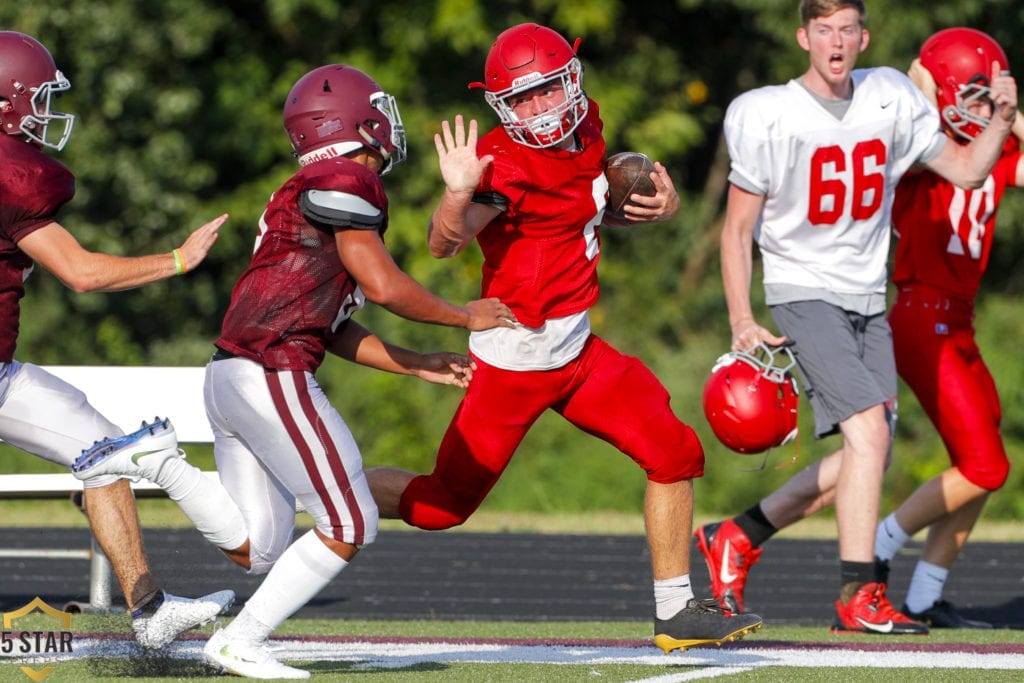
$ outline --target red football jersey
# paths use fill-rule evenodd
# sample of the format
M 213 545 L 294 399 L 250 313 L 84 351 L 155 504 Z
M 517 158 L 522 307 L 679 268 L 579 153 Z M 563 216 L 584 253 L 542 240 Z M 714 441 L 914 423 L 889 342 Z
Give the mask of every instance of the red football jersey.
M 323 360 L 329 336 L 363 304 L 355 282 L 340 260 L 334 230 L 343 228 L 346 220 L 338 219 L 332 224 L 308 219 L 303 209 L 304 195 L 311 191 L 341 194 L 351 204 L 365 206 L 367 217 L 349 217 L 348 222 L 360 229 L 377 229 L 382 235 L 386 228 L 388 201 L 377 172 L 346 158 L 335 158 L 314 163 L 302 168 L 274 193 L 261 218 L 255 251 L 249 266 L 235 285 L 217 346 L 227 351 L 253 360 L 268 368 L 315 372 Z
M 590 100 L 588 113 L 575 132 L 582 148 L 578 151 L 528 148 L 511 140 L 502 127 L 494 128 L 478 142 L 478 156 L 494 154 L 494 161 L 485 174 L 477 191 L 483 195 L 497 193 L 508 200 L 508 207 L 476 236 L 484 256 L 482 290 L 483 297 L 498 297 L 511 308 L 520 322 L 529 327 L 539 327 L 548 319 L 562 317 L 586 310 L 598 300 L 599 223 L 607 196 L 607 181 L 604 174 L 606 148 L 597 104 Z
M 1016 171 L 1021 155 L 1020 149 L 1001 156 L 982 187 L 974 190 L 964 190 L 928 170 L 904 176 L 897 187 L 892 214 L 894 231 L 899 235 L 892 280 L 899 286 L 922 284 L 943 291 L 952 297 L 973 300 L 977 293 L 988 262 L 992 244 L 998 206 L 1007 185 L 1017 185 Z
M 58 209 L 73 198 L 75 191 L 74 176 L 64 165 L 22 140 L 0 133 L 0 362 L 7 363 L 13 360 L 19 328 L 20 300 L 24 294 L 24 281 L 34 262 L 18 248 L 17 244 L 23 237 L 53 221 Z

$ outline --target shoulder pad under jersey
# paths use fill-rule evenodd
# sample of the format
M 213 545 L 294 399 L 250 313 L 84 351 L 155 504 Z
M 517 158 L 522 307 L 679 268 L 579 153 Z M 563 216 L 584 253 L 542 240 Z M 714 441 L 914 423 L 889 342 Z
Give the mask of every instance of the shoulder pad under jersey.
M 377 230 L 383 225 L 385 216 L 382 210 L 356 194 L 333 190 L 321 190 L 311 189 L 301 193 L 299 201 L 300 210 L 312 221 L 336 227 L 345 227 Z

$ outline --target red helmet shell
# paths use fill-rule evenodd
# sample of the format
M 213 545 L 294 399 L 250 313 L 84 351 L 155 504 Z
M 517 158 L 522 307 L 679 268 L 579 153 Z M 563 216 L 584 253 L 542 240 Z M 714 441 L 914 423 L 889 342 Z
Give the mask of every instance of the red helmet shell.
M 1001 70 L 1008 70 L 1008 59 L 1002 47 L 990 36 L 980 31 L 964 27 L 956 27 L 940 31 L 931 36 L 920 48 L 920 63 L 932 76 L 937 86 L 937 104 L 943 123 L 963 140 L 971 140 L 987 126 L 989 118 L 981 117 L 969 111 L 968 105 L 972 100 L 991 97 L 990 85 L 993 61 L 998 63 Z
M 703 405 L 706 418 L 717 438 L 728 448 L 743 454 L 755 454 L 792 441 L 797 435 L 798 390 L 795 380 L 786 368 L 774 367 L 749 354 L 729 353 L 719 358 L 704 388 Z
M 394 98 L 388 94 L 367 74 L 350 66 L 336 64 L 319 67 L 307 73 L 294 84 L 287 97 L 283 112 L 284 126 L 301 165 L 344 155 L 363 147 L 379 153 L 386 160 L 381 175 L 406 159 L 406 145 L 404 129 Z
M 70 89 L 70 83 L 57 68 L 49 50 L 33 37 L 15 31 L 0 31 L 0 97 L 7 102 L 0 104 L 0 125 L 5 134 L 25 137 L 34 143 L 59 150 L 63 148 L 70 136 L 74 120 L 74 115 L 53 111 L 51 102 L 53 94 Z M 47 136 L 47 128 L 52 123 L 64 124 L 55 135 L 53 131 Z
M 582 88 L 582 66 L 577 57 L 580 38 L 571 46 L 557 31 L 532 23 L 525 23 L 507 29 L 497 37 L 489 52 L 484 69 L 484 81 L 471 83 L 470 87 L 481 87 L 486 89 L 485 99 L 498 115 L 505 129 L 514 140 L 529 147 L 543 148 L 555 145 L 572 133 L 586 115 L 588 103 Z M 511 97 L 549 82 L 559 82 L 564 91 L 564 102 L 548 111 L 528 118 L 520 118 L 509 101 Z

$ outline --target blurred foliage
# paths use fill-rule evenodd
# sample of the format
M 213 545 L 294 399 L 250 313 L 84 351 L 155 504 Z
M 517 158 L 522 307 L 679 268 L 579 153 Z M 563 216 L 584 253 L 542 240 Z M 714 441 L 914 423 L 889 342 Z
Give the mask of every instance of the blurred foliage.
M 432 139 L 440 120 L 461 112 L 491 127 L 495 116 L 466 84 L 479 79 L 487 49 L 499 31 L 521 21 L 551 24 L 571 40 L 580 35 L 587 92 L 600 102 L 610 151 L 641 150 L 667 164 L 685 205 L 675 223 L 603 232 L 602 299 L 593 314 L 595 330 L 622 349 L 645 359 L 671 389 L 677 413 L 699 431 L 708 452 L 707 476 L 697 483 L 697 508 L 711 514 L 743 510 L 806 463 L 838 447 L 838 440 L 813 441 L 809 407 L 803 403 L 797 465 L 776 470 L 793 452 L 779 448 L 762 472 L 750 472 L 761 460 L 729 453 L 712 437 L 699 408 L 704 377 L 729 338 L 716 255 L 727 166 L 719 133 L 725 106 L 744 89 L 790 79 L 806 70 L 806 55 L 796 46 L 797 0 L 653 0 L 640 4 L 614 0 L 423 0 L 93 0 L 86 2 L 42 0 L 0 5 L 0 27 L 32 33 L 48 46 L 74 86 L 60 106 L 79 117 L 71 143 L 58 157 L 77 174 L 79 194 L 58 218 L 89 248 L 124 255 L 171 250 L 196 226 L 225 210 L 232 214 L 207 262 L 189 275 L 128 293 L 75 295 L 41 271 L 30 280 L 18 357 L 38 363 L 196 365 L 207 361 L 233 282 L 249 260 L 256 222 L 268 196 L 296 168 L 279 121 L 282 102 L 294 79 L 322 63 L 347 62 L 372 74 L 399 101 L 409 138 L 410 160 L 384 179 L 393 203 L 387 240 L 399 264 L 428 287 L 456 302 L 476 298 L 480 256 L 475 247 L 452 261 L 434 261 L 424 246 L 424 227 L 441 188 Z M 565 510 L 640 510 L 644 477 L 627 458 L 549 415 L 534 428 L 486 505 L 496 509 Z M 367 370 L 332 358 L 318 375 L 361 443 L 367 463 L 426 469 L 457 402 L 459 392 Z M 1024 365 L 1012 340 L 1023 335 L 1019 295 L 1024 287 L 1024 197 L 1009 193 L 1001 211 L 997 244 L 978 312 L 979 340 L 1003 393 L 1007 445 L 1015 464 L 1006 491 L 991 498 L 986 515 L 1022 518 L 1020 447 L 1024 437 Z M 1016 0 L 911 0 L 899 3 L 869 2 L 872 42 L 859 64 L 907 67 L 920 43 L 934 30 L 960 24 L 987 30 L 1006 47 L 1012 65 L 1024 65 L 1024 44 L 1015 40 L 1024 24 L 1024 6 Z M 941 442 L 904 386 L 895 462 L 887 478 L 886 511 L 947 463 Z M 371 306 L 358 319 L 392 341 L 422 349 L 465 349 L 466 332 L 412 324 Z

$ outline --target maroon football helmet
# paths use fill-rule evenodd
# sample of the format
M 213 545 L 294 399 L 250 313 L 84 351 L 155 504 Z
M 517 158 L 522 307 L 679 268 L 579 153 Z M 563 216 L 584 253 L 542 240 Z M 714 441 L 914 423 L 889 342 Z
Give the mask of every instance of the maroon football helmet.
M 971 112 L 967 107 L 971 102 L 983 98 L 991 99 L 990 82 L 993 62 L 998 62 L 1002 71 L 1008 69 L 1008 59 L 1003 49 L 993 38 L 978 30 L 962 27 L 957 27 L 939 31 L 926 40 L 920 50 L 920 64 L 931 74 L 937 86 L 937 104 L 943 123 L 963 140 L 968 141 L 974 138 L 988 125 L 989 119 Z
M 379 153 L 386 161 L 380 173 L 384 175 L 406 158 L 406 141 L 404 129 L 395 99 L 365 73 L 350 66 L 336 64 L 319 67 L 307 73 L 296 82 L 289 93 L 283 111 L 284 125 L 300 164 L 305 165 L 322 159 L 342 156 L 363 147 Z
M 576 55 L 580 42 L 578 38 L 572 46 L 553 29 L 530 23 L 513 26 L 499 34 L 491 48 L 485 63 L 484 82 L 471 83 L 470 88 L 485 88 L 485 100 L 494 109 L 510 137 L 517 142 L 533 148 L 551 147 L 570 135 L 584 118 L 588 108 L 587 98 L 582 88 L 582 66 Z M 520 120 L 510 103 L 512 97 L 546 83 L 558 81 L 565 95 L 563 104 L 541 114 Z
M 704 389 L 703 404 L 705 415 L 716 437 L 729 448 L 743 454 L 759 453 L 794 440 L 797 434 L 798 386 L 790 371 L 796 362 L 787 346 L 772 348 L 762 344 L 751 353 L 731 352 L 718 358 Z M 785 365 L 776 365 L 776 355 L 782 353 Z
M 70 83 L 57 68 L 49 51 L 37 40 L 28 35 L 12 31 L 0 31 L 0 99 L 6 100 L 0 103 L 0 126 L 5 134 L 24 137 L 35 144 L 59 150 L 65 146 L 73 129 L 74 115 L 53 111 L 52 100 L 55 94 L 70 89 Z M 49 126 L 54 122 L 63 124 L 62 128 L 50 130 Z

